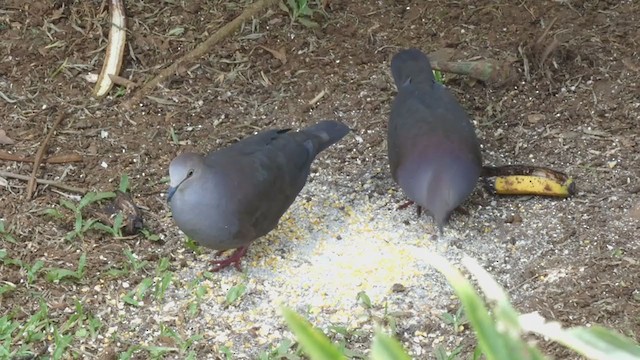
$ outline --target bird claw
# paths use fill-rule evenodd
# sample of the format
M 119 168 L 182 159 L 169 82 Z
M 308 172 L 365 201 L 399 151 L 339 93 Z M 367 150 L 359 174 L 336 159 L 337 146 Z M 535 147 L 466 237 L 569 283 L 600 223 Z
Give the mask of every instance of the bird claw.
M 405 209 L 411 205 L 415 204 L 415 202 L 411 200 L 408 200 L 408 201 L 402 204 L 397 207 L 397 210 L 401 210 Z M 422 207 L 419 205 L 417 205 L 417 217 L 420 217 L 422 212 Z
M 415 203 L 411 200 L 408 200 L 408 201 L 402 204 L 397 207 L 397 210 L 401 210 L 405 209 Z
M 211 269 L 211 272 L 217 272 L 233 264 L 238 271 L 242 272 L 241 263 L 241 258 L 246 254 L 248 247 L 244 246 L 239 248 L 238 248 L 228 257 L 224 259 L 220 260 L 212 260 L 211 264 L 215 266 Z M 215 255 L 218 256 L 225 251 L 219 251 Z

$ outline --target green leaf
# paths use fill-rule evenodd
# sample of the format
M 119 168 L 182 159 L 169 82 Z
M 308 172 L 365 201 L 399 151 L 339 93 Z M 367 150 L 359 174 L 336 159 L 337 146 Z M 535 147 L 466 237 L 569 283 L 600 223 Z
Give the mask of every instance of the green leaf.
M 410 360 L 410 358 L 404 350 L 399 342 L 391 337 L 379 331 L 375 336 L 372 346 L 371 357 L 372 360 Z
M 368 295 L 363 291 L 359 291 L 356 297 L 356 301 L 359 301 L 366 309 L 370 309 L 372 307 L 372 303 L 371 300 Z
M 17 287 L 17 286 L 13 284 L 7 283 L 7 284 L 0 286 L 0 296 L 4 294 L 8 293 L 15 290 Z
M 454 289 L 462 303 L 471 325 L 476 332 L 478 343 L 487 359 L 512 359 L 515 353 L 510 353 L 512 347 L 507 343 L 509 338 L 499 333 L 493 320 L 489 315 L 488 309 L 486 308 L 482 299 L 476 292 L 468 280 L 443 257 L 434 255 L 430 260 L 431 265 L 446 277 L 448 282 Z
M 77 207 L 77 211 L 92 203 L 101 201 L 102 200 L 115 197 L 117 195 L 113 192 L 89 192 L 81 199 Z
M 98 221 L 97 221 L 92 224 L 92 228 L 96 230 L 104 232 L 113 236 L 116 236 L 115 232 L 114 232 L 113 228 L 102 223 Z
M 155 242 L 160 240 L 160 237 L 157 235 L 152 233 L 147 229 L 142 229 L 141 231 L 144 236 L 149 240 Z
M 65 355 L 65 350 L 70 344 L 72 340 L 72 336 L 60 334 L 57 330 L 54 330 L 55 349 L 52 356 L 52 359 L 62 359 L 63 355 Z
M 594 359 L 608 359 L 623 360 L 640 359 L 640 345 L 632 340 L 613 331 L 600 326 L 584 327 L 577 327 L 565 329 L 561 327 L 559 323 L 554 321 L 548 322 L 537 313 L 533 313 L 520 316 L 520 321 L 523 327 L 527 330 L 541 335 L 570 348 L 586 357 Z
M 117 212 L 119 213 L 115 215 L 113 227 L 112 229 L 114 236 L 118 237 L 122 237 L 122 228 L 124 220 L 124 216 L 122 212 Z
M 294 311 L 283 306 L 282 310 L 284 317 L 291 331 L 293 332 L 305 351 L 312 360 L 330 360 L 347 359 L 330 341 L 322 332 L 315 328 L 307 321 Z
M 50 209 L 45 209 L 42 213 L 43 215 L 50 216 L 56 218 L 62 218 L 64 217 L 62 213 L 58 210 L 57 209 L 49 208 Z
M 77 270 L 73 271 L 68 269 L 58 268 L 50 268 L 47 273 L 46 278 L 48 281 L 53 282 L 59 281 L 70 278 L 78 280 L 82 278 L 84 275 L 86 264 L 86 254 L 83 253 L 80 257 Z
M 141 303 L 134 299 L 135 292 L 134 291 L 130 291 L 130 292 L 123 296 L 123 298 L 122 298 L 124 302 L 130 305 L 137 307 L 141 306 Z
M 233 304 L 235 302 L 240 298 L 243 296 L 246 291 L 246 286 L 244 283 L 240 283 L 231 287 L 227 292 L 225 301 L 227 305 Z
M 311 28 L 319 28 L 320 26 L 318 23 L 307 18 L 303 17 L 298 17 L 297 20 L 299 23 L 306 27 Z
M 185 28 L 183 27 L 177 27 L 172 29 L 167 32 L 167 36 L 178 36 L 182 35 L 185 31 Z
M 69 201 L 65 199 L 60 199 L 60 204 L 65 207 L 72 211 L 76 212 L 76 205 Z
M 283 11 L 287 13 L 291 16 L 291 9 L 282 1 L 281 0 L 278 4 L 279 8 Z
M 77 279 L 77 277 L 76 272 L 71 270 L 59 268 L 56 268 L 49 270 L 46 276 L 46 279 L 51 282 L 53 282 L 60 281 L 67 278 L 73 278 Z
M 199 245 L 195 241 L 188 237 L 187 237 L 185 241 L 185 248 L 186 248 L 192 251 L 196 254 L 200 255 L 202 252 L 202 250 Z
M 78 328 L 80 329 L 77 329 L 74 335 L 77 338 L 83 338 L 87 337 L 88 333 L 87 329 L 83 328 Z
M 27 272 L 27 283 L 30 284 L 34 281 L 36 277 L 38 272 L 43 268 L 44 264 L 45 263 L 41 260 L 37 260 L 34 264 Z
M 170 285 L 173 278 L 173 273 L 171 272 L 165 272 L 162 277 L 160 281 L 156 284 L 155 297 L 159 300 L 163 299 L 166 291 L 169 286 Z
M 125 193 L 128 191 L 129 187 L 129 179 L 128 175 L 124 174 L 121 177 L 118 190 L 123 193 Z
M 311 16 L 313 14 L 313 10 L 312 10 L 308 7 L 302 7 L 304 8 L 300 8 L 300 14 L 304 16 Z

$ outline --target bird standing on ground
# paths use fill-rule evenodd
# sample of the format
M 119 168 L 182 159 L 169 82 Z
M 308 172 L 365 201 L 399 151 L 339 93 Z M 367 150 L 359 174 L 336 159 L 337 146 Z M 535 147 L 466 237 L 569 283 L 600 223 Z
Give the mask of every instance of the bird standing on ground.
M 222 252 L 231 249 L 237 249 L 227 259 L 212 261 L 216 265 L 212 271 L 217 271 L 233 264 L 240 270 L 240 261 L 251 242 L 273 230 L 282 216 L 293 202 L 306 183 L 312 162 L 319 153 L 345 136 L 350 131 L 347 126 L 337 121 L 323 121 L 294 133 L 288 129 L 263 131 L 220 150 L 211 152 L 205 156 L 194 153 L 182 153 L 170 163 L 170 186 L 167 196 L 175 222 L 185 234 L 202 245 Z
M 480 147 L 474 128 L 466 113 L 453 96 L 444 86 L 436 82 L 427 56 L 418 49 L 406 49 L 393 56 L 391 63 L 391 70 L 398 92 L 392 105 L 388 128 L 388 155 L 391 173 L 408 198 L 431 213 L 441 233 L 450 213 L 466 199 L 474 189 L 480 174 L 482 166 Z

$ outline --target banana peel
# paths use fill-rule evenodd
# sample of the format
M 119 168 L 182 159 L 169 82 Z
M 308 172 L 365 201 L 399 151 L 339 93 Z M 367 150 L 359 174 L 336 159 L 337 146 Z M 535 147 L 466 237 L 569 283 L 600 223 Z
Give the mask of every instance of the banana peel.
M 484 166 L 482 175 L 485 185 L 490 192 L 499 195 L 526 195 L 547 196 L 565 198 L 569 197 L 575 194 L 576 188 L 574 180 L 566 174 L 562 172 L 543 167 L 520 165 L 507 165 L 509 166 L 494 167 Z

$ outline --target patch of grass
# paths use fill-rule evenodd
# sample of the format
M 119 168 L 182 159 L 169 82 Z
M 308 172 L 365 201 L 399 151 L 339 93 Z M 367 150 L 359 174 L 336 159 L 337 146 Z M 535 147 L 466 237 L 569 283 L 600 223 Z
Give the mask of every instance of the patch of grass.
M 231 287 L 227 292 L 225 299 L 225 306 L 228 307 L 237 302 L 245 295 L 247 288 L 247 279 L 246 275 L 241 282 Z
M 442 84 L 444 83 L 444 79 L 443 74 L 440 70 L 432 70 L 436 82 Z
M 129 179 L 128 175 L 124 174 L 120 176 L 122 177 L 121 178 L 119 184 L 118 189 L 120 192 L 125 193 L 129 190 L 130 182 L 129 184 Z
M 47 269 L 46 280 L 52 282 L 59 282 L 63 280 L 71 280 L 78 281 L 82 279 L 85 274 L 86 262 L 86 254 L 83 253 L 80 257 L 78 264 L 77 270 L 71 270 L 63 268 L 51 268 Z
M 144 301 L 148 291 L 152 288 L 153 284 L 153 279 L 149 278 L 144 278 L 134 289 L 130 291 L 121 298 L 126 303 L 133 306 L 138 307 L 144 305 Z
M 448 325 L 452 325 L 455 332 L 460 332 L 464 331 L 466 323 L 468 325 L 468 321 L 464 313 L 463 307 L 459 307 L 455 314 L 444 313 L 440 316 L 444 323 Z
M 309 0 L 286 0 L 286 5 L 284 1 L 279 2 L 279 5 L 281 9 L 289 14 L 291 21 L 291 25 L 297 22 L 306 27 L 313 28 L 318 28 L 319 24 L 311 19 L 314 13 L 320 11 L 312 9 L 309 5 Z
M 0 239 L 2 239 L 2 240 L 10 243 L 15 244 L 17 243 L 15 238 L 11 235 L 10 231 L 5 227 L 5 223 L 3 219 L 0 219 Z
M 66 332 L 75 329 L 74 336 L 76 338 L 84 338 L 89 337 L 94 340 L 103 324 L 99 320 L 91 314 L 86 312 L 81 301 L 76 301 L 75 307 L 75 311 L 61 327 L 61 331 Z
M 143 229 L 139 231 L 144 235 L 147 240 L 154 242 L 156 242 L 160 240 L 160 237 L 156 234 L 152 233 L 150 230 L 146 229 Z
M 185 248 L 192 251 L 196 254 L 198 255 L 202 254 L 203 251 L 198 243 L 192 239 L 188 237 L 186 237 L 184 245 Z
M 27 275 L 26 284 L 28 286 L 33 284 L 38 274 L 42 269 L 45 263 L 41 260 L 36 260 L 32 266 L 22 260 L 9 257 L 6 250 L 0 248 L 0 261 L 5 265 L 12 266 L 16 266 L 22 269 Z M 17 285 L 6 282 L 3 286 L 0 286 L 0 295 L 8 291 L 10 291 L 16 288 Z
M 289 339 L 283 339 L 279 345 L 269 351 L 265 351 L 261 352 L 258 356 L 258 360 L 299 360 L 303 359 L 302 354 L 302 349 L 296 343 Z M 227 359 L 231 359 L 229 356 Z
M 179 145 L 180 143 L 179 138 L 173 126 L 171 126 L 170 129 L 170 137 L 174 145 Z
M 598 326 L 565 328 L 554 322 L 549 323 L 536 313 L 521 315 L 512 307 L 504 291 L 490 275 L 474 260 L 467 258 L 462 259 L 463 265 L 473 274 L 488 300 L 493 304 L 490 312 L 487 304 L 463 275 L 444 258 L 434 255 L 431 261 L 432 265 L 446 277 L 460 299 L 470 324 L 476 335 L 477 345 L 473 355 L 473 359 L 485 358 L 498 360 L 521 359 L 546 359 L 535 345 L 528 342 L 526 338 L 530 332 L 559 343 L 588 358 L 620 360 L 640 358 L 640 346 L 632 340 L 610 330 Z M 283 308 L 283 315 L 288 325 L 311 360 L 347 359 L 348 357 L 320 331 L 299 315 L 288 308 Z M 378 329 L 371 348 L 370 358 L 374 360 L 401 360 L 410 358 L 399 342 Z M 456 359 L 461 351 L 459 347 L 450 353 L 442 348 L 437 348 L 434 355 L 439 359 Z M 464 318 L 460 310 L 452 318 L 457 324 Z
M 372 303 L 370 297 L 364 291 L 360 291 L 356 296 L 356 301 L 362 306 L 366 309 L 368 310 L 372 308 Z
M 451 351 L 447 351 L 445 347 L 440 344 L 434 349 L 434 355 L 437 360 L 453 360 L 458 359 L 460 354 L 463 349 L 462 345 L 455 348 L 455 349 Z
M 192 336 L 188 338 L 184 339 L 174 330 L 168 326 L 164 324 L 160 324 L 160 333 L 159 338 L 161 338 L 163 342 L 173 342 L 179 354 L 185 355 L 191 346 L 196 342 L 204 338 L 202 335 L 198 334 Z M 195 356 L 195 354 L 192 355 Z
M 137 271 L 143 269 L 148 265 L 148 261 L 139 260 L 136 255 L 133 254 L 129 248 L 123 250 L 124 255 L 127 259 L 127 262 L 125 262 L 119 267 L 112 267 L 105 273 L 109 276 L 116 278 L 121 277 L 128 276 L 132 270 Z
M 169 259 L 165 258 L 161 258 L 156 268 L 156 279 L 154 293 L 155 298 L 159 301 L 163 299 L 167 289 L 173 280 L 173 272 L 169 271 L 170 264 Z
M 82 211 L 84 208 L 91 204 L 99 202 L 102 200 L 112 198 L 117 195 L 113 192 L 89 192 L 76 204 L 64 199 L 60 199 L 60 204 L 64 207 L 73 212 L 74 216 L 74 227 L 65 237 L 66 240 L 70 241 L 76 238 L 84 238 L 85 233 L 95 227 L 94 225 L 98 221 L 95 219 L 84 219 Z M 58 218 L 59 212 L 55 209 L 50 209 L 46 213 Z
M 192 285 L 187 287 L 195 288 L 194 296 L 193 300 L 189 302 L 187 311 L 187 315 L 192 318 L 196 316 L 200 313 L 200 305 L 202 304 L 204 296 L 209 292 L 206 286 L 200 283 L 202 279 L 197 279 L 191 282 Z
M 20 317 L 16 319 L 10 314 L 0 317 L 0 359 L 11 359 L 32 358 L 41 351 L 42 342 L 49 342 L 51 351 L 50 359 L 62 359 L 71 356 L 77 357 L 80 353 L 73 348 L 74 341 L 80 341 L 88 337 L 95 339 L 102 326 L 101 322 L 84 308 L 80 301 L 76 301 L 74 313 L 63 323 L 58 323 L 50 319 L 49 309 L 44 299 L 39 299 L 39 306 L 36 312 L 25 320 Z
M 124 216 L 122 212 L 118 212 L 114 218 L 112 226 L 108 226 L 98 221 L 94 221 L 91 228 L 102 231 L 114 237 L 119 238 L 123 237 L 122 229 L 124 221 Z
M 86 219 L 82 211 L 92 204 L 99 203 L 104 200 L 116 197 L 116 192 L 89 192 L 81 198 L 79 202 L 75 203 L 66 199 L 60 199 L 60 205 L 73 213 L 74 220 L 73 229 L 66 234 L 65 239 L 71 241 L 77 238 L 83 238 L 88 231 L 92 230 L 96 230 L 104 232 L 118 238 L 122 237 L 122 228 L 124 224 L 124 215 L 120 212 L 116 214 L 113 221 L 113 225 L 109 226 L 101 223 L 96 219 L 91 218 Z M 121 176 L 118 190 L 124 193 L 129 190 L 129 177 L 125 174 Z M 42 214 L 56 218 L 65 218 L 64 214 L 58 209 L 51 208 L 45 210 Z

